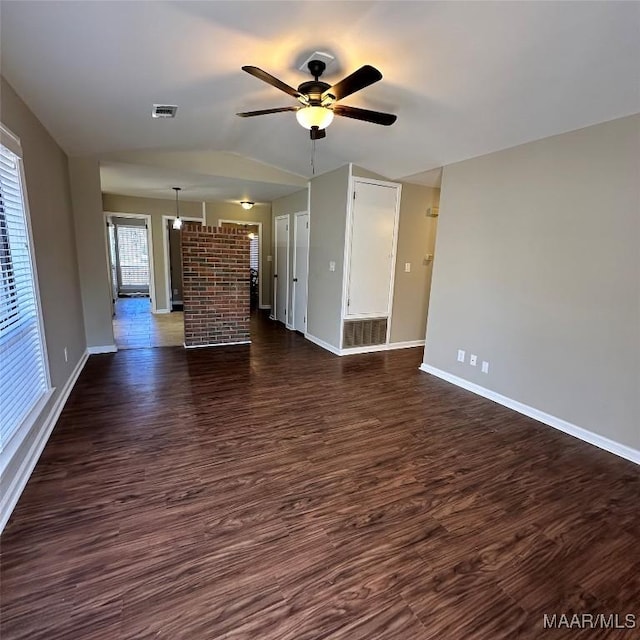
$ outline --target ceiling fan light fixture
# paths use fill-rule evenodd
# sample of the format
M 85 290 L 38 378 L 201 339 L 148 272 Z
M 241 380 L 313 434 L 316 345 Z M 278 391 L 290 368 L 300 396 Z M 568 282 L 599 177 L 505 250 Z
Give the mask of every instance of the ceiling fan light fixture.
M 329 126 L 334 118 L 334 114 L 332 110 L 326 107 L 320 106 L 307 106 L 301 108 L 296 111 L 296 117 L 299 124 L 303 127 L 310 130 L 314 127 L 318 127 L 318 129 L 322 130 Z
M 240 204 L 243 209 L 248 210 L 252 209 L 255 203 L 250 201 L 241 201 Z

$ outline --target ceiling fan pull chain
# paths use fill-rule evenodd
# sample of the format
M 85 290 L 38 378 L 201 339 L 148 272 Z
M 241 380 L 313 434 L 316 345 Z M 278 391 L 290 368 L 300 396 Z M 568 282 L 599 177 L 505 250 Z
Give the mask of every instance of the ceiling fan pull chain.
M 312 146 L 311 151 L 311 163 L 310 161 L 312 172 L 312 176 L 315 175 L 315 158 L 316 144 L 316 140 L 312 138 L 311 142 Z

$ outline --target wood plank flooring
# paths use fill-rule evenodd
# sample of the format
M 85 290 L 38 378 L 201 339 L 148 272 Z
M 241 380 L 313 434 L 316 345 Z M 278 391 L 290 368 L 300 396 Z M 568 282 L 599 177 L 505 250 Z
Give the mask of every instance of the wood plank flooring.
M 132 350 L 90 358 L 1 540 L 1 640 L 116 640 L 120 639 L 215 640 L 483 640 L 557 638 L 638 638 L 638 630 L 542 630 L 543 614 L 601 613 L 640 614 L 640 475 L 636 466 L 418 371 L 422 349 L 337 358 L 265 319 L 253 319 L 253 345 L 189 351 L 178 348 Z

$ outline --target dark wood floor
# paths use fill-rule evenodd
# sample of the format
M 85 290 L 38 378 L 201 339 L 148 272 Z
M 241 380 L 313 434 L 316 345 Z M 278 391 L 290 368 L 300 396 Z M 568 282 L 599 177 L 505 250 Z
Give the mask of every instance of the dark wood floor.
M 543 613 L 640 613 L 640 475 L 636 466 L 418 371 L 421 349 L 338 358 L 268 321 L 256 321 L 254 345 L 184 352 L 181 348 L 137 350 L 91 357 L 1 540 L 1 640 L 167 639 L 350 640 L 637 638 L 637 631 L 543 631 Z

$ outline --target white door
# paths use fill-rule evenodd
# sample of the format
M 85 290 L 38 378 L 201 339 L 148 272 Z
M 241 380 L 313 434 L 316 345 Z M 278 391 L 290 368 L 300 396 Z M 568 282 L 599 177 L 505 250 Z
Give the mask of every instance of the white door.
M 294 329 L 304 333 L 306 328 L 308 273 L 309 233 L 309 217 L 308 213 L 300 213 L 295 215 L 294 232 L 293 306 L 294 317 L 293 320 Z
M 393 268 L 395 229 L 397 215 L 398 187 L 355 181 L 350 236 L 349 282 L 347 304 L 347 316 L 374 317 L 389 316 L 390 296 Z
M 275 236 L 275 248 L 274 299 L 275 314 L 274 312 L 275 319 L 286 324 L 287 320 L 288 296 L 289 268 L 289 215 L 276 217 Z

